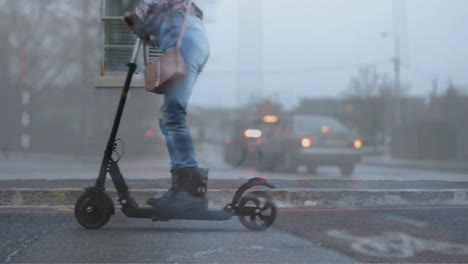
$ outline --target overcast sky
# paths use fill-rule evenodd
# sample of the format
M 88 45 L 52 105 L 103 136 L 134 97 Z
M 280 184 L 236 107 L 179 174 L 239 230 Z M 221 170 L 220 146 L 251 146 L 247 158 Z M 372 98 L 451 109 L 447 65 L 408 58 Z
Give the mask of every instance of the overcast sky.
M 207 29 L 211 45 L 211 59 L 198 83 L 192 99 L 194 104 L 234 106 L 247 100 L 251 92 L 277 98 L 288 107 L 294 106 L 303 97 L 340 97 L 360 64 L 373 63 L 379 71 L 386 72 L 393 78 L 393 70 L 390 60 L 394 53 L 394 41 L 390 38 L 383 39 L 380 32 L 396 30 L 401 39 L 402 59 L 406 65 L 403 69 L 403 81 L 411 85 L 410 93 L 416 95 L 427 95 L 431 89 L 432 78 L 437 77 L 442 89 L 450 77 L 455 84 L 468 85 L 468 15 L 468 0 L 396 0 L 396 27 L 393 27 L 392 0 L 217 0 L 215 6 L 205 7 Z M 202 7 L 204 0 L 196 0 Z

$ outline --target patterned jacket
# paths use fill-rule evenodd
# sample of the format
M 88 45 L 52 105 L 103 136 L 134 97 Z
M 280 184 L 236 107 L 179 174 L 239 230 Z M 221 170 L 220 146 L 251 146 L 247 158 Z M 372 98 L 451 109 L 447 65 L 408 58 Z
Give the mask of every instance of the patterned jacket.
M 132 14 L 132 18 L 134 26 L 134 33 L 141 38 L 150 35 L 157 38 L 159 33 L 159 29 L 162 23 L 167 16 L 180 12 L 185 13 L 188 6 L 188 0 L 141 0 Z M 203 11 L 192 1 L 190 13 L 202 19 L 203 19 Z

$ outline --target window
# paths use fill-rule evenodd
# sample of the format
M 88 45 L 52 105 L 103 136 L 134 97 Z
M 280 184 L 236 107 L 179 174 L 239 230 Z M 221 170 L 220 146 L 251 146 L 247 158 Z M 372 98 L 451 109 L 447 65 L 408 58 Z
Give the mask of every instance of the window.
M 105 0 L 105 4 L 104 15 L 108 17 L 121 17 L 124 13 L 124 12 L 128 11 L 132 9 L 138 4 L 139 0 Z
M 332 118 L 321 116 L 294 116 L 294 130 L 298 133 L 325 133 L 322 128 L 327 127 L 326 131 L 331 133 L 338 134 L 345 134 L 350 132 L 350 130 L 338 121 Z
M 102 29 L 104 32 L 102 67 L 102 76 L 106 72 L 126 72 L 128 68 L 126 65 L 131 56 L 132 51 L 136 38 L 137 37 L 128 31 L 126 25 L 122 22 L 123 14 L 128 11 L 132 10 L 136 6 L 139 1 L 137 0 L 102 0 Z M 160 52 L 156 49 L 150 49 L 149 52 L 150 57 L 154 57 L 159 56 Z

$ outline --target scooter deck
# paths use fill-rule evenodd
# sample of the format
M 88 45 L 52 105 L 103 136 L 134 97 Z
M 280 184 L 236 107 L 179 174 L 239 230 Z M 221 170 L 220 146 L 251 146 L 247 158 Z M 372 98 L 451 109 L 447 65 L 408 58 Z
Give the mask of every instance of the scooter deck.
M 149 207 L 143 207 L 139 208 L 122 208 L 122 210 L 126 216 L 133 218 L 148 218 L 154 221 L 184 220 L 195 220 L 216 221 L 220 221 L 232 219 L 235 214 L 232 212 L 224 210 L 216 210 L 210 209 L 206 210 L 182 211 L 173 210 L 169 211 L 163 211 L 159 210 Z

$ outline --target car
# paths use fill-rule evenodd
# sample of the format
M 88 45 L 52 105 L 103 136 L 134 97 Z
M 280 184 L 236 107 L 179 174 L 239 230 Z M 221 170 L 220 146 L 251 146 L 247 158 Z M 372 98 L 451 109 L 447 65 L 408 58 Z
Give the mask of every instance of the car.
M 299 166 L 306 166 L 310 172 L 315 172 L 318 166 L 339 166 L 342 175 L 349 176 L 353 174 L 355 164 L 360 161 L 363 142 L 355 132 L 333 117 L 310 115 L 286 115 L 281 117 L 273 115 L 267 115 L 260 119 L 255 119 L 237 126 L 225 142 L 224 155 L 225 161 L 229 164 L 236 166 L 246 165 L 253 166 L 260 170 L 275 171 L 296 171 Z
M 263 133 L 261 123 L 256 121 L 252 121 L 248 122 L 238 122 L 234 127 L 232 131 L 226 137 L 224 147 L 224 161 L 229 164 L 235 167 L 242 166 L 250 165 L 255 165 L 257 158 L 257 147 L 261 146 Z

